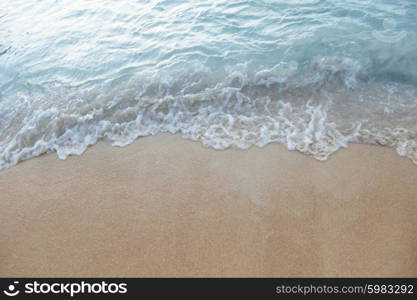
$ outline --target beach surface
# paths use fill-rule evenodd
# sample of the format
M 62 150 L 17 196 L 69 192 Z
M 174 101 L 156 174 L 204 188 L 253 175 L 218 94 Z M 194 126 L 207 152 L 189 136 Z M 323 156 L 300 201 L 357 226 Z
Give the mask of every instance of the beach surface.
M 161 134 L 156 136 L 142 138 L 125 148 L 112 147 L 104 141 L 94 146 L 81 156 L 73 156 L 63 162 L 53 153 L 29 160 L 0 172 L 0 277 L 41 276 L 45 277 L 66 276 L 153 276 L 239 276 L 337 276 L 417 276 L 417 166 L 407 159 L 399 156 L 391 149 L 377 146 L 353 145 L 334 154 L 328 161 L 322 162 L 275 144 L 263 148 L 217 151 L 175 135 Z

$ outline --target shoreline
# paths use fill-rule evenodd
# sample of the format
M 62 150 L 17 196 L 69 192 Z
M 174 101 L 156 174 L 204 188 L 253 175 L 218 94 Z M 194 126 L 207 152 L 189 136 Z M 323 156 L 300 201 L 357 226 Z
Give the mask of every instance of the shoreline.
M 81 156 L 73 156 L 64 161 L 52 153 L 21 162 L 16 166 L 0 171 L 1 218 L 0 241 L 0 277 L 88 277 L 92 276 L 111 277 L 160 276 L 230 277 L 417 277 L 417 198 L 417 167 L 410 159 L 401 157 L 392 149 L 379 146 L 353 144 L 339 151 L 323 162 L 275 144 L 261 148 L 253 147 L 247 150 L 214 150 L 175 135 L 160 134 L 155 136 L 141 138 L 125 148 L 112 147 L 104 141 L 92 146 Z

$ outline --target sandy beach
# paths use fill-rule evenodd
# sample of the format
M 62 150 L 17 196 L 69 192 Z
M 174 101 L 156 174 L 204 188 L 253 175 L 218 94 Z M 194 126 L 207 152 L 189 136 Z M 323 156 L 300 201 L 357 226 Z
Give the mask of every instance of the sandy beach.
M 63 162 L 52 153 L 28 160 L 0 172 L 0 276 L 67 276 L 245 276 L 337 276 L 417 276 L 417 166 L 410 161 L 397 155 L 392 149 L 376 146 L 354 145 L 333 155 L 328 161 L 322 162 L 275 144 L 263 148 L 217 151 L 174 135 L 162 134 L 141 139 L 124 148 L 112 147 L 104 141 L 94 146 L 81 156 L 73 156 Z

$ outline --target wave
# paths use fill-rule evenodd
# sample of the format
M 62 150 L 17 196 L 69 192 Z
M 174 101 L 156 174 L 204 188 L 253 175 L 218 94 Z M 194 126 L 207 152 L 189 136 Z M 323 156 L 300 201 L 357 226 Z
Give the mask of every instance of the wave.
M 261 147 L 271 143 L 281 143 L 291 150 L 296 150 L 324 161 L 338 149 L 347 147 L 349 143 L 365 143 L 378 144 L 393 147 L 400 155 L 408 157 L 417 165 L 417 93 L 413 85 L 370 81 L 360 63 L 352 59 L 332 57 L 320 57 L 305 65 L 293 61 L 280 63 L 272 67 L 253 66 L 249 63 L 238 65 L 221 72 L 215 72 L 202 65 L 183 66 L 175 70 L 143 73 L 124 83 L 107 82 L 93 88 L 52 86 L 38 94 L 29 96 L 21 94 L 6 97 L 0 101 L 0 169 L 12 166 L 23 160 L 49 152 L 56 152 L 59 158 L 64 159 L 71 155 L 80 155 L 90 146 L 103 139 L 110 141 L 113 146 L 126 146 L 138 138 L 163 132 L 180 134 L 185 138 L 198 141 L 215 149 Z

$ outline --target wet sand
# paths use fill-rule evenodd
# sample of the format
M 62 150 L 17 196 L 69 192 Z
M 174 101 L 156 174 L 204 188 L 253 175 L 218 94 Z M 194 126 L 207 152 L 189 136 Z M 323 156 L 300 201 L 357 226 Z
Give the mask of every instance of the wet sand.
M 328 161 L 322 162 L 296 152 L 291 152 L 278 145 L 271 145 L 261 149 L 215 151 L 176 136 L 165 134 L 141 139 L 126 148 L 112 147 L 103 142 L 90 148 L 84 155 L 60 161 L 54 153 L 26 161 L 0 173 L 0 276 L 212 276 L 412 276 L 417 277 L 417 166 L 407 159 L 400 157 L 391 149 L 376 146 L 354 145 L 333 155 Z

